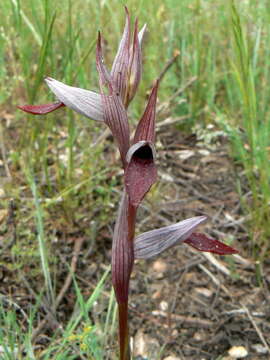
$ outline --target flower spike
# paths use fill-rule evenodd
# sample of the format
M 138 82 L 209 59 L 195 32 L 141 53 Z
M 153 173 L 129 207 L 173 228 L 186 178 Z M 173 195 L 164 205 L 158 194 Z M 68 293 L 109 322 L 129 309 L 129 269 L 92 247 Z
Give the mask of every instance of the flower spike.
M 95 120 L 104 122 L 110 129 L 117 143 L 119 150 L 124 170 L 124 189 L 119 208 L 113 236 L 112 253 L 112 281 L 118 306 L 119 322 L 119 345 L 120 351 L 119 360 L 130 360 L 128 316 L 128 302 L 130 278 L 135 259 L 147 259 L 157 255 L 174 246 L 184 242 L 200 251 L 207 251 L 219 254 L 232 254 L 238 251 L 205 235 L 194 232 L 200 224 L 206 221 L 206 216 L 199 216 L 184 220 L 172 225 L 143 233 L 134 239 L 137 208 L 157 178 L 155 139 L 156 106 L 159 83 L 158 79 L 153 87 L 144 112 L 136 128 L 134 138 L 131 143 L 127 110 L 129 103 L 134 97 L 139 85 L 142 69 L 142 59 L 141 48 L 146 29 L 146 24 L 138 32 L 138 22 L 136 18 L 133 33 L 131 35 L 130 14 L 125 6 L 126 18 L 124 30 L 110 73 L 107 69 L 103 60 L 101 36 L 98 32 L 96 51 L 96 64 L 99 77 L 100 94 L 95 92 L 73 87 L 51 78 L 44 79 L 48 86 L 55 95 L 58 101 L 52 104 L 19 106 L 21 110 L 34 114 L 47 114 L 61 107 L 66 106 L 87 117 Z

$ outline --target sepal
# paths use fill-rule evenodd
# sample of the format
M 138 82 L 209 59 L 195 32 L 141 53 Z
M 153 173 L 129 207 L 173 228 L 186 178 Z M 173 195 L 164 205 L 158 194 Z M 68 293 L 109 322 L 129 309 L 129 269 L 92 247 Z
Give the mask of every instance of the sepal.
M 200 216 L 187 219 L 172 225 L 146 232 L 142 234 L 135 238 L 134 243 L 134 250 L 135 258 L 140 259 L 147 259 L 160 254 L 166 250 L 185 241 L 193 232 L 198 226 L 207 220 L 207 216 Z
M 68 107 L 81 114 L 91 119 L 99 121 L 104 121 L 104 115 L 102 107 L 101 95 L 95 92 L 75 87 L 70 86 L 63 83 L 52 78 L 49 77 L 44 80 L 50 89 L 55 95 L 59 101 L 63 103 Z

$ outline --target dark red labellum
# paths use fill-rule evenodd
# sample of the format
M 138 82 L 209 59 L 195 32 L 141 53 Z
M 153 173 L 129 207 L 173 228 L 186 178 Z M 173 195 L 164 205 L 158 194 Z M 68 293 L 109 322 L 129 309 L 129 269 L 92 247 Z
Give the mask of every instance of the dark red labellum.
M 30 105 L 18 106 L 18 108 L 25 112 L 30 113 L 34 115 L 44 115 L 54 111 L 61 107 L 65 106 L 66 105 L 61 102 L 58 102 L 54 103 L 39 105 Z
M 203 234 L 199 233 L 192 233 L 184 242 L 198 250 L 204 252 L 210 252 L 221 255 L 224 255 L 235 254 L 239 252 L 235 249 L 225 244 L 214 239 L 210 238 Z

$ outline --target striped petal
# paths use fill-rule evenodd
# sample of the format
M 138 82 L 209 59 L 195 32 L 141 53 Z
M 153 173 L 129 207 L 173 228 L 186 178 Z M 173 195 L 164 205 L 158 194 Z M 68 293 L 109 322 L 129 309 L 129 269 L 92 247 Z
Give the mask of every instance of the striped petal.
M 59 101 L 65 104 L 66 106 L 83 115 L 94 120 L 100 121 L 104 121 L 104 116 L 102 106 L 101 95 L 95 92 L 75 87 L 70 86 L 63 83 L 54 79 L 48 77 L 44 80 L 50 89 L 55 95 Z
M 188 219 L 169 226 L 154 230 L 146 232 L 138 236 L 134 241 L 134 250 L 135 258 L 140 259 L 147 259 L 157 255 L 170 248 L 185 241 L 193 232 L 200 224 L 206 221 L 207 217 L 203 216 L 199 216 Z
M 129 57 L 128 71 L 129 77 L 127 87 L 125 99 L 124 98 L 125 103 L 125 107 L 127 108 L 130 102 L 131 102 L 135 95 L 140 82 L 142 70 L 141 45 L 140 47 L 140 44 L 138 34 L 138 21 L 136 18 L 133 40 L 133 44 L 131 50 L 130 59 Z
M 126 16 L 126 22 L 125 26 L 121 40 L 119 44 L 118 50 L 113 63 L 111 74 L 113 81 L 116 87 L 117 91 L 120 95 L 124 104 L 126 96 L 128 79 L 129 66 L 130 48 L 130 16 L 126 7 L 125 6 Z
M 99 34 L 96 51 L 96 58 L 97 68 L 99 75 L 100 82 L 101 98 L 104 114 L 104 121 L 109 127 L 113 135 L 117 142 L 121 157 L 124 166 L 125 168 L 126 162 L 126 155 L 129 148 L 130 142 L 128 119 L 126 110 L 111 78 L 103 61 L 102 51 L 101 40 L 100 34 Z M 106 95 L 104 87 L 109 90 L 109 95 Z

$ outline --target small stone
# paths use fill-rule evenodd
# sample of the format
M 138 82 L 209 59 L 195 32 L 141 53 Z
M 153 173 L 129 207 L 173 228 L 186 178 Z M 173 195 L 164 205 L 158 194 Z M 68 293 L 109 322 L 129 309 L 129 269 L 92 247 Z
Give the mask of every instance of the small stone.
M 197 331 L 193 336 L 194 340 L 198 341 L 199 342 L 203 341 L 204 337 L 202 333 L 199 331 Z
M 263 344 L 258 343 L 258 344 L 251 345 L 252 348 L 259 354 L 267 354 L 268 350 L 267 348 L 262 345 Z
M 233 346 L 228 352 L 229 355 L 234 359 L 238 359 L 245 358 L 248 354 L 248 352 L 246 348 L 242 346 Z
M 4 189 L 0 188 L 0 197 L 4 197 L 5 196 L 5 192 Z
M 147 359 L 156 359 L 160 350 L 160 345 L 157 340 L 144 333 L 141 329 L 136 334 L 134 338 L 134 344 L 133 342 L 134 350 L 134 355 L 135 357 L 140 356 Z
M 167 269 L 167 265 L 164 261 L 160 260 L 158 260 L 154 262 L 153 265 L 153 270 L 159 273 L 164 273 Z
M 211 298 L 213 294 L 214 293 L 210 290 L 206 288 L 196 288 L 195 290 L 198 294 L 203 296 L 207 298 Z
M 165 311 L 169 310 L 168 309 L 168 303 L 165 301 L 161 301 L 159 305 L 160 310 Z
M 173 356 L 169 356 L 165 358 L 163 359 L 165 360 L 180 360 L 180 358 Z
M 150 286 L 152 294 L 152 299 L 157 299 L 161 298 L 162 294 L 163 286 L 164 288 L 163 284 L 159 283 L 155 283 L 151 285 Z
M 195 154 L 196 153 L 192 150 L 182 150 L 178 152 L 179 158 L 182 160 L 187 160 L 189 158 L 194 156 Z

